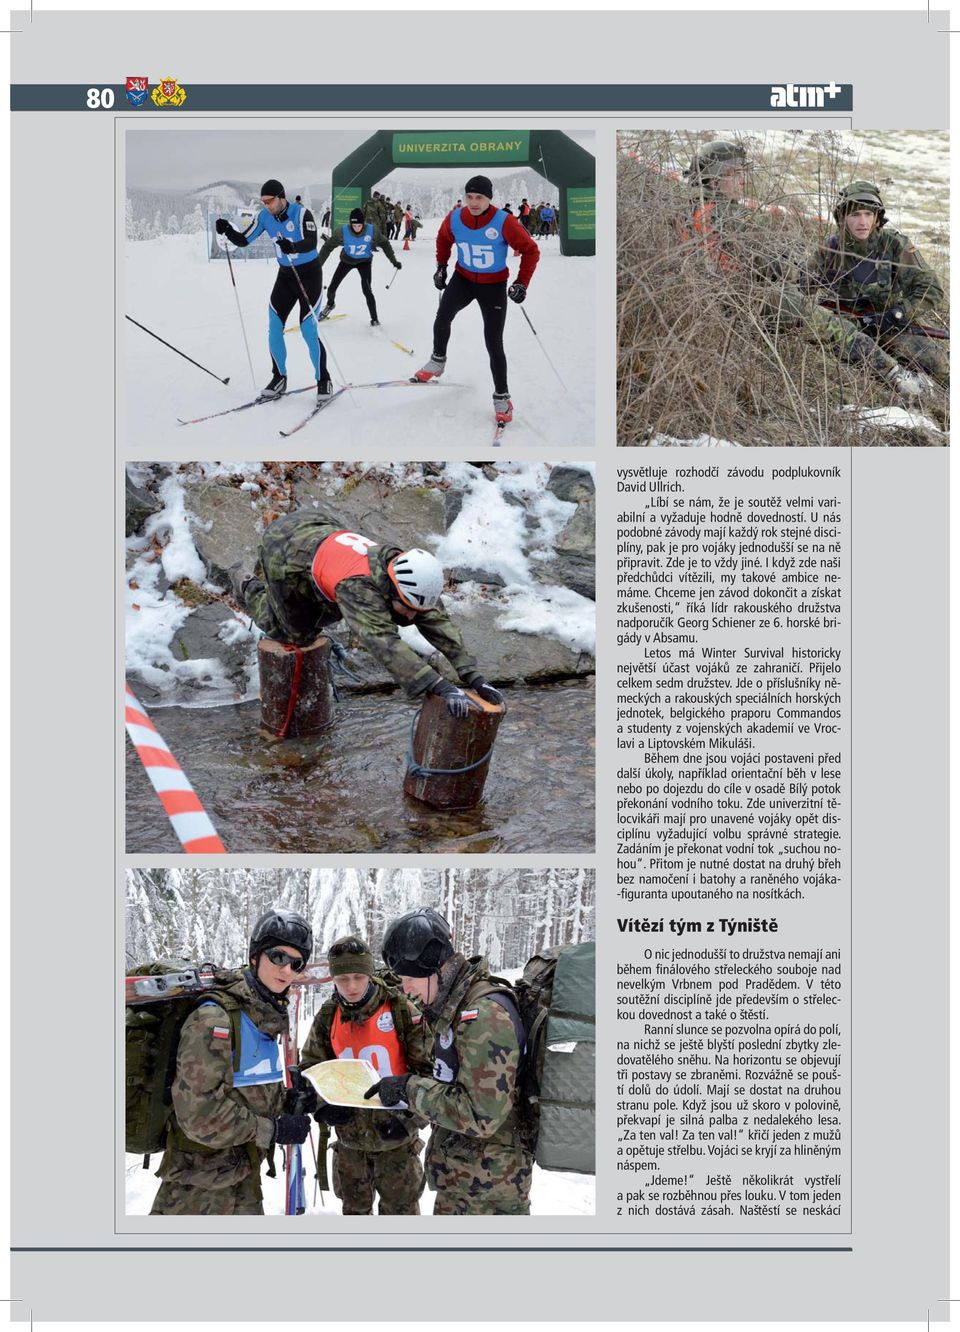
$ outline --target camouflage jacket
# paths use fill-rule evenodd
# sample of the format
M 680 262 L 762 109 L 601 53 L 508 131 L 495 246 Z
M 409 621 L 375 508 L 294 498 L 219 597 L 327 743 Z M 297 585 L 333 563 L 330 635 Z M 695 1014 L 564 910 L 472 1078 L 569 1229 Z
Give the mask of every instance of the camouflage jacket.
M 814 283 L 826 289 L 842 303 L 870 307 L 881 310 L 900 305 L 909 319 L 937 309 L 944 297 L 942 285 L 911 241 L 897 231 L 884 227 L 860 243 L 834 233 L 807 260 L 807 271 Z
M 342 579 L 337 588 L 336 609 L 360 642 L 413 698 L 431 690 L 443 677 L 399 637 L 398 628 L 410 622 L 395 615 L 390 604 L 397 595 L 386 568 L 401 551 L 399 547 L 375 545 L 368 551 L 370 574 Z M 321 511 L 301 511 L 281 518 L 267 528 L 261 541 L 260 562 L 276 596 L 307 597 L 319 605 L 325 601 L 312 578 L 312 564 L 318 545 L 333 533 L 344 530 L 344 524 Z M 422 636 L 445 656 L 466 686 L 481 677 L 477 665 L 441 602 L 434 609 L 417 615 L 416 626 Z
M 283 1081 L 233 1087 L 233 1025 L 226 1010 L 215 1002 L 201 1003 L 184 1021 L 179 1038 L 176 1073 L 171 1090 L 175 1121 L 168 1132 L 168 1148 L 159 1172 L 165 1180 L 178 1179 L 199 1186 L 226 1186 L 240 1181 L 265 1159 L 273 1138 L 275 1118 L 281 1113 L 285 1092 Z M 287 1030 L 288 1022 L 283 999 L 275 1007 L 255 992 L 248 970 L 226 984 L 218 984 L 217 989 L 229 996 L 264 1035 L 278 1039 Z
M 796 277 L 785 234 L 781 234 L 785 215 L 781 212 L 768 210 L 718 196 L 708 191 L 691 192 L 686 212 L 677 222 L 677 231 L 685 245 L 704 252 L 713 265 L 729 276 L 740 272 L 755 280 L 779 281 Z
M 519 1016 L 511 1000 L 505 1005 L 492 996 L 498 989 L 508 992 L 508 987 L 490 976 L 482 956 L 468 960 L 458 953 L 444 971 L 439 997 L 424 1013 L 419 1029 L 419 1050 L 414 1048 L 414 1063 L 432 1054 L 433 1076 L 413 1075 L 407 1085 L 407 1098 L 412 1111 L 435 1128 L 435 1140 L 442 1145 L 449 1136 L 500 1144 L 518 1144 L 517 1079 L 523 1045 Z
M 390 242 L 383 234 L 376 219 L 374 222 L 374 230 L 372 244 L 373 250 L 380 249 L 392 263 L 396 263 L 396 257 Z M 321 267 L 335 249 L 343 246 L 342 233 L 342 228 L 337 228 L 320 249 L 319 256 Z M 366 261 L 351 258 L 343 249 L 340 256 L 340 262 L 353 266 Z
M 336 996 L 327 1000 L 315 1017 L 307 1040 L 302 1050 L 299 1065 L 301 1069 L 338 1057 L 330 1039 L 334 1016 L 339 1006 L 343 1023 L 362 1022 L 371 1017 L 386 1003 L 394 1015 L 396 1032 L 405 1048 L 411 1027 L 409 1004 L 405 997 L 378 978 L 374 978 L 374 992 L 368 1001 L 355 1009 L 341 1004 Z M 409 1114 L 383 1111 L 357 1111 L 351 1121 L 336 1128 L 337 1139 L 343 1146 L 359 1151 L 380 1152 L 404 1146 L 419 1130 Z M 384 1138 L 384 1131 L 397 1135 Z M 397 1133 L 397 1125 L 404 1131 Z

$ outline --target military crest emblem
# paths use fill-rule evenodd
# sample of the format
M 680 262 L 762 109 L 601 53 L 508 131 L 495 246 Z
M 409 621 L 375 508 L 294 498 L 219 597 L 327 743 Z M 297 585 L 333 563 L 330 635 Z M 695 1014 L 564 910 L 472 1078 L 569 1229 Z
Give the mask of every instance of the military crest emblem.
M 148 94 L 148 76 L 128 76 L 126 80 L 126 96 L 131 105 L 138 107 L 144 103 Z
M 151 98 L 157 107 L 164 107 L 169 106 L 178 107 L 182 106 L 187 96 L 186 92 L 175 79 L 164 79 L 152 89 Z

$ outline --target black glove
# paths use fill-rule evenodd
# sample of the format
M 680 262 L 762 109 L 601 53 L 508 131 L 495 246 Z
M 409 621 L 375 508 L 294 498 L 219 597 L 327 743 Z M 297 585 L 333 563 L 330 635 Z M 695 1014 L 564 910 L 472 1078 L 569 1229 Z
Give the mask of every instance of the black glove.
M 447 268 L 444 266 L 438 266 L 434 274 L 433 279 L 435 287 L 439 290 L 443 290 L 447 284 Z
M 519 282 L 514 282 L 508 289 L 507 294 L 510 299 L 516 303 L 520 304 L 525 300 L 527 289 L 525 285 Z
M 309 1117 L 304 1114 L 288 1114 L 284 1113 L 274 1120 L 274 1135 L 273 1142 L 279 1145 L 302 1144 L 309 1135 L 310 1125 Z
M 343 1126 L 355 1118 L 356 1111 L 349 1107 L 336 1106 L 326 1102 L 320 1102 L 314 1113 L 314 1118 L 317 1123 L 332 1126 Z
M 468 714 L 471 707 L 470 701 L 463 690 L 442 678 L 430 691 L 444 699 L 448 712 L 457 719 L 464 719 Z
M 880 314 L 877 327 L 881 334 L 896 333 L 906 328 L 908 322 L 903 307 L 895 306 Z
M 275 244 L 283 253 L 288 255 L 294 252 L 295 247 L 294 242 L 290 241 L 287 237 L 279 236 L 275 238 Z
M 364 1099 L 369 1100 L 378 1095 L 383 1106 L 392 1108 L 407 1109 L 408 1104 L 405 1098 L 407 1084 L 412 1074 L 398 1075 L 382 1079 L 364 1093 Z
M 407 1129 L 395 1115 L 391 1115 L 377 1126 L 377 1133 L 384 1142 L 395 1142 L 403 1140 L 407 1135 Z
M 402 263 L 398 261 L 395 261 L 394 264 L 395 269 L 399 271 L 402 269 Z
M 284 1105 L 284 1112 L 293 1115 L 311 1115 L 316 1109 L 319 1103 L 319 1098 L 315 1088 L 309 1080 L 304 1078 L 299 1068 L 290 1068 L 291 1085 L 286 1094 Z
M 218 235 L 228 234 L 232 229 L 231 225 L 225 218 L 217 218 L 215 225 L 215 229 Z
M 502 693 L 490 685 L 481 677 L 475 677 L 473 681 L 467 686 L 487 702 L 496 705 L 502 705 L 504 702 L 504 697 Z

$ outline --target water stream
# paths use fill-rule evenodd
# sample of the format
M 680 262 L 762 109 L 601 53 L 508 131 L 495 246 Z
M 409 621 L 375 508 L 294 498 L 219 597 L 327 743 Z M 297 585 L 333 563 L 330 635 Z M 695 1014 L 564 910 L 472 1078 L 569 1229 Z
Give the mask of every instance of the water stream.
M 341 698 L 334 727 L 317 739 L 277 741 L 261 732 L 259 701 L 210 709 L 173 707 L 154 710 L 153 720 L 192 782 L 229 852 L 332 853 L 592 853 L 594 849 L 594 693 L 592 680 L 532 688 L 512 688 L 506 693 L 509 711 L 500 728 L 482 802 L 473 810 L 442 813 L 403 795 L 402 786 L 413 705 L 399 694 L 350 694 Z M 126 850 L 130 854 L 179 852 L 180 845 L 129 741 L 126 746 Z

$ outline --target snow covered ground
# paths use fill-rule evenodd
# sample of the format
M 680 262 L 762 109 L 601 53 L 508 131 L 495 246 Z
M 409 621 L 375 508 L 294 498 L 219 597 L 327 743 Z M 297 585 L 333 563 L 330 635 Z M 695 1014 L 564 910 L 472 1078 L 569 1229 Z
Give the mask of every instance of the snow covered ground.
M 126 375 L 125 427 L 127 452 L 142 457 L 212 457 L 238 446 L 269 447 L 278 458 L 293 446 L 278 435 L 302 419 L 311 402 L 310 393 L 197 425 L 178 426 L 177 417 L 192 418 L 248 401 L 271 377 L 266 335 L 268 302 L 278 266 L 271 260 L 233 264 L 255 375 L 252 383 L 227 263 L 207 260 L 205 234 L 127 242 L 126 310 L 129 315 L 231 383 L 224 387 L 130 323 L 125 323 Z M 515 443 L 584 448 L 594 446 L 595 332 L 595 261 L 590 257 L 561 257 L 558 237 L 540 240 L 541 259 L 524 306 L 509 305 L 504 341 L 516 418 L 509 434 Z M 342 397 L 295 438 L 299 458 L 322 446 L 324 456 L 343 446 L 379 444 L 391 452 L 434 447 L 442 458 L 454 446 L 489 447 L 493 434 L 492 384 L 479 311 L 471 305 L 454 321 L 443 387 L 364 389 Z M 348 317 L 321 325 L 334 383 L 361 383 L 408 377 L 428 359 L 438 294 L 433 285 L 435 235 L 440 219 L 427 220 L 408 253 L 396 242 L 400 274 L 378 253 L 374 258 L 373 285 L 383 329 L 371 329 L 358 278 L 350 273 L 338 289 L 336 311 Z M 288 320 L 288 371 L 292 388 L 311 383 L 313 371 L 293 314 Z M 331 280 L 338 251 L 324 265 L 324 279 Z M 413 357 L 397 349 L 391 339 L 415 351 Z M 511 273 L 515 276 L 519 260 L 510 258 Z M 566 386 L 563 390 L 547 356 Z
M 535 1165 L 531 1193 L 531 1216 L 591 1215 L 595 1215 L 595 1178 L 587 1175 L 543 1170 Z M 148 1215 L 160 1183 L 154 1172 L 160 1157 L 152 1158 L 150 1170 L 142 1170 L 142 1157 L 127 1154 L 126 1159 L 126 1215 Z M 314 1165 L 310 1145 L 304 1143 L 303 1156 L 306 1173 L 305 1182 L 307 1214 L 341 1215 L 340 1205 L 330 1189 L 314 1200 Z M 277 1179 L 269 1179 L 264 1171 L 262 1177 L 265 1215 L 284 1215 L 284 1184 L 279 1150 L 277 1156 Z M 435 1194 L 426 1188 L 420 1200 L 421 1215 L 432 1215 Z M 429 1136 L 429 1129 L 421 1134 L 425 1143 Z

